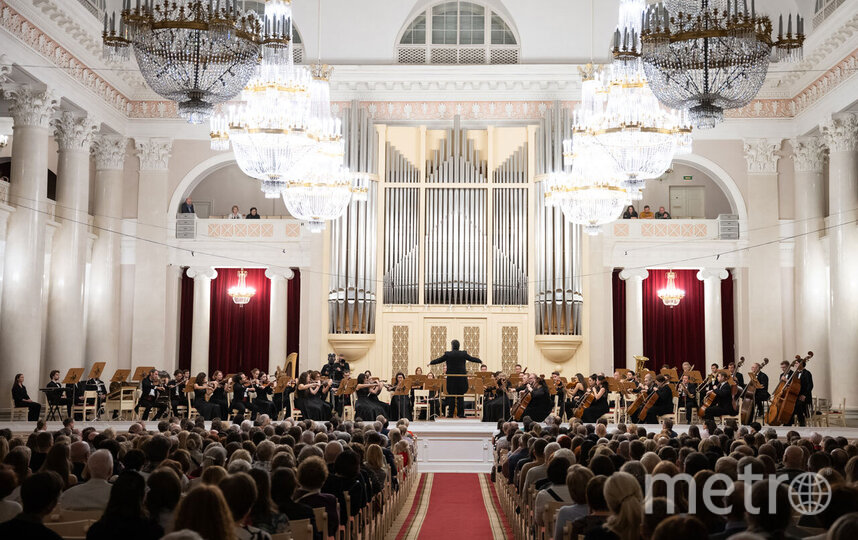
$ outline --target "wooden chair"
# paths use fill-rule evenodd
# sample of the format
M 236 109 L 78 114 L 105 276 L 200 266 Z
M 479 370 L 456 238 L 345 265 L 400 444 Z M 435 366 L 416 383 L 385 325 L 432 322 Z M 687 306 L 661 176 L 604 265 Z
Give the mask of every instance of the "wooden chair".
M 290 403 L 291 407 L 291 418 L 296 421 L 301 420 L 303 417 L 302 412 L 295 407 L 294 400 L 294 391 L 289 396 Z
M 29 413 L 29 408 L 25 407 L 12 407 L 10 415 L 10 421 L 27 421 Z
M 127 414 L 131 418 L 134 414 L 135 396 L 136 388 L 131 386 L 127 386 L 120 389 L 118 397 L 113 399 L 107 399 L 104 404 L 105 413 L 108 419 L 112 419 L 112 413 L 116 411 L 118 418 L 125 419 Z
M 739 409 L 736 415 L 722 415 L 718 421 L 722 427 L 725 426 L 727 421 L 735 419 L 737 424 L 737 426 L 741 426 L 741 420 L 742 408 L 743 404 L 740 400 Z
M 825 426 L 827 427 L 836 422 L 839 426 L 846 427 L 845 411 L 846 407 L 846 399 L 843 398 L 836 409 L 830 409 L 826 412 L 825 419 Z
M 192 420 L 196 419 L 199 415 L 198 411 L 193 405 L 193 392 L 186 393 L 187 403 L 188 419 Z
M 44 521 L 46 525 L 49 522 L 61 523 L 66 522 L 75 522 L 87 520 L 96 521 L 102 517 L 104 511 L 100 509 L 84 510 L 55 509 L 56 511 L 49 515 Z
M 84 421 L 89 421 L 88 414 L 92 413 L 92 420 L 95 420 L 98 412 L 98 398 L 97 391 L 93 390 L 86 390 L 83 395 L 83 399 L 81 403 L 72 406 L 72 413 L 73 417 L 78 414 L 81 414 Z
M 328 538 L 328 516 L 325 507 L 317 507 L 313 508 L 314 516 L 317 529 L 322 533 L 323 537 Z
M 556 516 L 560 508 L 569 504 L 569 503 L 562 501 L 552 501 L 547 503 L 543 511 L 542 519 L 543 525 L 543 538 L 547 540 L 548 539 L 553 538 L 554 528 L 555 528 Z
M 418 421 L 419 417 L 420 411 L 425 411 L 427 420 L 428 420 L 430 415 L 429 390 L 414 390 L 414 395 L 413 418 Z
M 313 540 L 313 528 L 310 519 L 305 519 L 303 520 L 293 520 L 289 522 L 291 531 L 291 538 L 294 540 Z M 274 540 L 273 535 L 271 540 Z
M 78 520 L 80 521 L 66 522 L 53 522 L 45 521 L 44 525 L 60 536 L 65 539 L 76 538 L 85 538 L 88 530 L 95 521 L 93 520 Z

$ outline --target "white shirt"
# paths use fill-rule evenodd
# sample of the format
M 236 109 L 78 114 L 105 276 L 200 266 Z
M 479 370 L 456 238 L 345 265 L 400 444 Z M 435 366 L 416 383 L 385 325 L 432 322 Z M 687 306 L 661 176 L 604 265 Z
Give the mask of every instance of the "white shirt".
M 102 510 L 106 508 L 110 496 L 112 485 L 105 480 L 101 479 L 91 479 L 84 483 L 74 486 L 63 492 L 59 500 L 59 505 L 61 509 L 72 510 Z
M 18 503 L 13 501 L 7 500 L 0 500 L 0 523 L 8 521 L 12 519 L 22 512 L 22 506 Z
M 228 219 L 243 219 L 243 217 L 240 213 L 234 214 L 231 213 L 228 217 Z

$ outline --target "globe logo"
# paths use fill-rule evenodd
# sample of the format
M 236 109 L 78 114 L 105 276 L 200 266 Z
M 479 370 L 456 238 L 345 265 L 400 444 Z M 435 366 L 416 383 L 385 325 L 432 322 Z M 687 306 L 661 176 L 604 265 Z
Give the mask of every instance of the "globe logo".
M 798 512 L 804 515 L 816 515 L 822 512 L 830 504 L 831 498 L 831 487 L 828 481 L 823 477 L 815 473 L 809 472 L 805 472 L 795 477 L 789 484 L 789 492 L 790 502 L 793 508 Z

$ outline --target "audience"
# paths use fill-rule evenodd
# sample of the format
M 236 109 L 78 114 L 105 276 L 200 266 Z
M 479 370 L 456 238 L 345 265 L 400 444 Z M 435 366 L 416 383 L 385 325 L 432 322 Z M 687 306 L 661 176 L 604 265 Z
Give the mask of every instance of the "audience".
M 232 212 L 228 215 L 227 219 L 243 219 L 243 215 L 239 212 L 239 208 L 237 205 L 233 205 L 231 211 Z
M 140 473 L 132 471 L 126 471 L 119 474 L 111 489 L 109 501 L 101 518 L 92 525 L 87 532 L 86 540 L 108 540 L 112 539 L 135 540 L 153 540 L 161 538 L 164 533 L 163 528 L 155 522 L 149 520 L 143 507 L 146 482 Z
M 655 213 L 655 219 L 671 219 L 671 218 L 670 214 L 666 211 L 664 206 L 660 206 L 658 212 Z
M 9 539 L 48 540 L 61 540 L 60 536 L 43 525 L 43 521 L 54 509 L 58 501 L 63 485 L 63 480 L 55 472 L 47 471 L 34 474 L 26 479 L 21 486 L 22 512 L 12 519 L 0 525 L 0 538 Z
M 104 510 L 107 506 L 110 497 L 112 485 L 108 481 L 113 474 L 113 458 L 109 450 L 101 449 L 94 452 L 88 459 L 84 473 L 88 480 L 65 491 L 60 498 L 59 504 L 62 509 L 71 510 Z
M 622 216 L 623 219 L 636 219 L 638 218 L 638 214 L 633 205 L 628 205 L 624 212 Z
M 22 511 L 21 505 L 14 501 L 5 499 L 17 488 L 17 478 L 12 468 L 7 465 L 0 465 L 0 524 L 12 519 Z
M 641 220 L 642 219 L 653 219 L 654 215 L 649 206 L 645 205 L 639 216 Z
M 256 207 L 251 207 L 249 212 L 246 216 L 246 219 L 260 219 L 260 215 L 259 215 Z

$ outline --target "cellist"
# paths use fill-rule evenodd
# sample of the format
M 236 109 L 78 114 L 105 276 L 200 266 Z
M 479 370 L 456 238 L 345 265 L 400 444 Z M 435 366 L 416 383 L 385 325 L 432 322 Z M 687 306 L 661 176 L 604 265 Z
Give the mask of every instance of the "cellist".
M 752 366 L 752 371 L 755 376 L 760 387 L 756 389 L 754 398 L 756 405 L 756 414 L 761 417 L 763 417 L 763 403 L 769 399 L 770 395 L 768 389 L 769 380 L 767 375 L 762 370 L 762 366 L 759 362 L 755 362 Z
M 735 415 L 736 413 L 732 403 L 732 390 L 728 381 L 729 377 L 726 371 L 721 370 L 717 373 L 716 378 L 718 387 L 714 390 L 716 397 L 713 405 L 707 408 L 704 414 L 705 419 L 710 419 L 726 415 Z
M 806 359 L 800 359 L 797 364 L 796 369 L 796 378 L 801 384 L 800 392 L 793 413 L 793 417 L 785 425 L 789 426 L 794 424 L 797 419 L 799 426 L 806 426 L 806 417 L 809 411 L 809 407 L 812 401 L 813 380 L 812 375 L 806 368 Z M 808 356 L 812 357 L 813 353 L 809 351 Z M 787 378 L 793 373 L 788 372 Z

